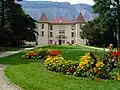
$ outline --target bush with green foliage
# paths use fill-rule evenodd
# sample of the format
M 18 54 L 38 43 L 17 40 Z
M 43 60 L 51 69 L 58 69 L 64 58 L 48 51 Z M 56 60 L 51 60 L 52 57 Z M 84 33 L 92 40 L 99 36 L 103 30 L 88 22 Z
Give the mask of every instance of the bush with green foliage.
M 86 77 L 96 79 L 96 78 L 103 79 L 109 79 L 120 80 L 120 57 L 118 52 L 117 55 L 115 50 L 115 52 L 110 49 L 110 53 L 109 51 L 104 57 L 100 57 L 96 56 L 92 53 L 85 53 L 85 55 L 80 57 L 79 61 L 65 60 L 61 54 L 61 52 L 57 50 L 51 50 L 39 48 L 36 49 L 31 51 L 29 51 L 23 55 L 23 58 L 28 59 L 45 59 L 45 61 L 44 63 L 48 70 L 57 72 L 61 72 L 68 75 L 74 75 L 80 77 Z
M 61 72 L 69 74 L 72 73 L 70 74 L 74 73 L 75 68 L 79 65 L 78 64 L 77 62 L 74 62 L 70 60 L 63 60 L 65 59 L 61 56 L 63 55 L 58 55 L 56 56 L 48 56 L 46 60 L 45 61 L 45 65 L 47 68 L 48 69 L 52 71 Z
M 47 49 L 37 48 L 37 49 L 30 51 L 26 52 L 22 57 L 22 58 L 27 59 L 46 59 L 46 57 L 47 57 L 49 52 L 48 51 Z
M 81 56 L 79 62 L 77 62 L 69 60 L 64 60 L 64 58 L 60 54 L 56 56 L 48 56 L 46 60 L 45 61 L 45 65 L 49 70 L 59 72 L 63 72 L 64 74 L 73 75 L 80 77 L 86 77 L 96 79 L 96 78 L 99 79 L 109 79 L 120 80 L 120 60 L 119 58 L 115 58 L 112 54 L 108 52 L 105 57 L 101 58 L 102 57 L 95 56 L 91 53 L 87 53 L 83 56 Z

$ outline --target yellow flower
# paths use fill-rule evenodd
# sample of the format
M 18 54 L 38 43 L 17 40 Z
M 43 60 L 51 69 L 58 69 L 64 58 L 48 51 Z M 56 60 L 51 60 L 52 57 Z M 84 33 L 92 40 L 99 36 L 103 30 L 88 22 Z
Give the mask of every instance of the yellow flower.
M 82 64 L 79 64 L 79 67 L 82 67 Z
M 118 80 L 120 80 L 120 75 L 118 75 Z
M 104 63 L 102 62 L 97 62 L 96 65 L 96 67 L 103 67 L 104 65 Z
M 105 66 L 104 65 L 104 63 L 102 62 L 100 62 L 101 67 Z
M 85 53 L 86 56 L 90 56 L 90 53 Z
M 84 60 L 85 64 L 88 64 L 88 60 Z
M 97 62 L 96 67 L 99 67 L 99 64 Z
M 98 69 L 94 68 L 94 72 L 98 71 L 96 70 Z

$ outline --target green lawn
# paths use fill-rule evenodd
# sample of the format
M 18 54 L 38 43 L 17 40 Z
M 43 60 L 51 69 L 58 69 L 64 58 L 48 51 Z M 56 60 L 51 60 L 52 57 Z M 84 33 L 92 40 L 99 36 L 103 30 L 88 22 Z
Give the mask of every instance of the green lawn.
M 0 63 L 4 64 L 8 64 L 8 66 L 5 71 L 6 76 L 13 82 L 18 85 L 25 89 L 26 90 L 120 90 L 120 81 L 106 80 L 101 81 L 97 81 L 86 78 L 82 78 L 73 76 L 65 75 L 61 73 L 52 72 L 47 70 L 44 66 L 43 62 L 45 61 L 41 60 L 25 60 L 21 59 L 21 57 L 23 53 L 19 53 L 21 54 L 17 54 L 3 58 L 0 59 Z M 70 55 L 66 57 L 68 57 L 73 54 L 67 55 Z
M 95 49 L 87 48 L 80 46 L 75 47 L 77 46 L 44 46 L 41 48 L 46 48 L 51 49 L 60 50 L 63 56 L 66 60 L 79 60 L 80 56 L 82 56 L 86 53 L 91 52 L 95 54 L 96 55 L 100 56 L 104 56 L 104 55 L 106 52 L 102 50 L 98 50 L 96 51 Z

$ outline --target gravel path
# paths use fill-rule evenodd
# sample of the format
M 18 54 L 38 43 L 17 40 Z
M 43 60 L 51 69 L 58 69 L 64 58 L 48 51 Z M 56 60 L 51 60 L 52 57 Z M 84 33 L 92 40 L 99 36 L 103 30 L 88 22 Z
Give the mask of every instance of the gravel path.
M 12 83 L 8 80 L 4 74 L 5 66 L 4 65 L 0 65 L 0 90 L 22 90 L 22 89 Z
M 24 90 L 22 89 L 11 82 L 9 80 L 5 75 L 4 72 L 6 66 L 1 64 L 0 65 L 0 90 Z M 0 54 L 0 58 L 4 57 L 15 54 L 21 52 L 25 50 L 30 50 L 35 48 L 38 47 L 45 46 L 43 45 L 39 46 L 38 46 L 31 48 L 26 48 L 22 50 L 14 51 L 9 51 L 1 52 Z
M 8 78 L 4 75 L 5 65 L 0 64 L 0 90 L 23 90 L 21 89 L 17 86 L 8 80 Z M 22 51 L 23 50 L 20 50 L 16 51 L 7 51 L 0 53 L 0 58 L 4 57 L 18 53 Z
M 24 90 L 22 89 L 11 82 L 9 80 L 4 74 L 4 71 L 6 66 L 1 64 L 0 65 L 0 90 Z M 23 50 L 19 50 L 17 51 L 9 51 L 1 52 L 0 54 L 0 58 L 4 57 L 18 53 L 23 51 Z M 34 48 L 32 48 L 25 48 L 24 50 L 30 50 Z
M 15 51 L 9 51 L 1 52 L 0 54 L 0 58 L 4 57 L 15 54 L 21 52 L 25 50 L 30 50 L 35 48 L 24 48 L 26 49 Z

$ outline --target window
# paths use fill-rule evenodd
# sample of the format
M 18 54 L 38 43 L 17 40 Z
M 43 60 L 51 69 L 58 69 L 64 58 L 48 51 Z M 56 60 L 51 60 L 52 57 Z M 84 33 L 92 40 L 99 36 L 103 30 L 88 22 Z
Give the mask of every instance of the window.
M 66 36 L 64 35 L 59 35 L 58 38 L 61 39 L 66 39 Z
M 71 28 L 71 30 L 74 30 L 74 25 L 72 25 Z
M 82 32 L 80 30 L 80 36 L 82 36 Z
M 50 37 L 53 37 L 53 33 L 51 31 L 50 33 Z
M 74 37 L 74 32 L 72 32 L 71 35 L 71 37 Z
M 65 44 L 65 40 L 62 40 L 62 43 Z
M 74 44 L 74 40 L 71 40 L 71 44 Z
M 44 29 L 44 25 L 43 23 L 41 28 Z
M 44 36 L 44 31 L 42 31 L 41 34 L 41 36 Z
M 50 25 L 50 30 L 53 30 L 53 25 Z
M 82 28 L 82 24 L 80 24 L 80 30 Z
M 53 40 L 50 40 L 49 43 L 52 44 L 53 44 Z
M 81 32 L 80 30 L 80 35 L 83 40 L 84 38 L 84 32 Z
M 62 35 L 60 35 L 59 34 L 58 39 L 62 39 Z
M 59 34 L 65 34 L 65 30 L 59 30 Z
M 65 35 L 62 35 L 62 38 L 65 39 Z

